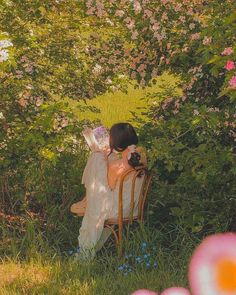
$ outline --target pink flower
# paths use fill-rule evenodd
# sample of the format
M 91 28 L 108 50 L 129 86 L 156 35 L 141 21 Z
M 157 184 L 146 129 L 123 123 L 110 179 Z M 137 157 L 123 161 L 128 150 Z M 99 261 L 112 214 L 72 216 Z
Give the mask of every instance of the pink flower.
M 227 56 L 232 54 L 233 52 L 233 51 L 232 47 L 227 47 L 229 48 L 225 48 L 223 52 L 221 52 L 221 55 L 223 55 Z
M 212 41 L 212 37 L 209 37 L 205 36 L 203 40 L 203 45 L 209 45 Z
M 229 62 L 228 60 L 225 66 L 225 68 L 228 72 L 229 71 L 235 68 L 234 62 L 230 60 Z
M 189 281 L 193 295 L 232 295 L 236 294 L 236 234 L 232 233 L 224 233 L 222 234 L 217 234 L 207 237 L 196 249 L 191 259 L 189 270 Z
M 123 10 L 117 10 L 115 14 L 115 16 L 122 17 L 123 17 L 124 13 L 125 14 Z
M 145 289 L 141 289 L 139 290 L 138 290 L 132 293 L 131 295 L 157 295 L 159 294 L 155 292 L 150 290 Z
M 229 86 L 232 88 L 236 88 L 236 76 L 233 76 L 229 82 Z
M 189 291 L 189 290 L 186 289 L 181 287 L 174 287 L 166 289 L 163 293 L 160 294 L 162 295 L 191 295 Z

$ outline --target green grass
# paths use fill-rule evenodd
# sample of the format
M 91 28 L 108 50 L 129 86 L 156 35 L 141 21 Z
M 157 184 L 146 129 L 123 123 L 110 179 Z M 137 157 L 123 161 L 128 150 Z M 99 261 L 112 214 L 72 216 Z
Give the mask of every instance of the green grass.
M 175 86 L 179 79 L 175 76 L 171 75 L 167 73 L 165 73 L 157 79 L 157 84 L 150 87 L 143 89 L 141 88 L 135 89 L 131 84 L 128 88 L 128 92 L 127 94 L 120 91 L 113 93 L 106 93 L 91 100 L 88 100 L 86 103 L 82 101 L 78 102 L 68 99 L 70 104 L 74 110 L 79 120 L 89 119 L 93 121 L 96 120 L 100 120 L 102 124 L 109 128 L 113 124 L 119 122 L 124 122 L 129 121 L 135 125 L 134 116 L 133 118 L 132 112 L 135 112 L 138 117 L 145 119 L 145 116 L 141 113 L 146 111 L 150 102 L 148 99 L 148 94 L 158 92 L 165 85 Z M 88 109 L 91 108 L 96 108 L 98 112 L 94 112 Z M 81 107 L 85 108 L 84 111 L 76 107 Z
M 161 291 L 169 287 L 178 285 L 179 286 L 187 287 L 187 269 L 189 258 L 192 252 L 193 246 L 189 244 L 181 247 L 175 246 L 182 243 L 180 242 L 163 249 L 161 236 L 159 231 L 154 232 L 146 228 L 146 231 L 134 230 L 130 236 L 130 240 L 126 244 L 127 253 L 131 253 L 136 256 L 140 254 L 140 245 L 144 238 L 151 245 L 157 246 L 157 250 L 153 252 L 158 265 L 156 269 L 148 270 L 145 265 L 137 265 L 133 272 L 126 276 L 118 270 L 118 266 L 124 262 L 118 259 L 114 248 L 108 243 L 107 249 L 101 251 L 98 256 L 94 261 L 88 263 L 75 261 L 72 257 L 63 257 L 58 255 L 50 256 L 47 252 L 43 253 L 38 253 L 21 261 L 18 259 L 5 259 L 0 265 L 0 295 L 21 294 L 50 294 L 107 295 L 127 295 L 140 288 L 146 288 L 157 291 Z

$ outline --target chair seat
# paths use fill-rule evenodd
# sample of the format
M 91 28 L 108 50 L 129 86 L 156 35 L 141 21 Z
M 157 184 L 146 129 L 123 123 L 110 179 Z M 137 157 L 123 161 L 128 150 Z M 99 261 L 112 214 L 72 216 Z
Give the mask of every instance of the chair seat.
M 112 218 L 114 219 L 108 219 L 105 221 L 105 225 L 114 225 L 119 224 L 119 220 L 116 218 Z M 128 223 L 130 220 L 130 218 L 123 218 L 123 223 Z M 139 219 L 138 216 L 134 216 L 132 219 L 134 222 L 134 220 L 138 220 Z

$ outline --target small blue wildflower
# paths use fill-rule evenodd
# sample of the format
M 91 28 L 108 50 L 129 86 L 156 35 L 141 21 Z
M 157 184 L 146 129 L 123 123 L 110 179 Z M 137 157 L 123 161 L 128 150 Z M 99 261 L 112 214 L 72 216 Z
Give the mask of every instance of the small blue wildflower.
M 147 243 L 143 242 L 145 243 L 142 243 L 141 247 L 142 245 L 142 248 L 146 248 L 147 247 Z
M 80 247 L 77 247 L 76 250 L 77 253 L 81 252 L 80 251 Z
M 119 266 L 118 269 L 118 270 L 122 271 L 120 270 L 123 270 L 123 266 Z
M 146 263 L 146 267 L 150 268 L 148 267 L 150 267 L 150 263 Z
M 154 262 L 153 265 L 156 269 L 157 266 L 157 262 Z
M 74 253 L 73 250 L 69 250 L 68 253 L 70 255 L 72 255 Z
M 144 257 L 144 259 L 148 258 L 148 255 L 146 254 L 142 257 Z
M 141 262 L 141 256 L 140 258 L 139 256 L 134 259 L 139 263 Z
M 125 259 L 128 259 L 129 257 L 129 255 L 125 255 Z

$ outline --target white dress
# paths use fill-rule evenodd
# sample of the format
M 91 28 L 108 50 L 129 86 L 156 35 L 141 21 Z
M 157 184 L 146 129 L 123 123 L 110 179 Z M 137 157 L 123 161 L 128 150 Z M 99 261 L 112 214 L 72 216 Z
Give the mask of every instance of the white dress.
M 104 229 L 104 222 L 109 218 L 118 218 L 118 201 L 119 181 L 113 191 L 108 185 L 107 172 L 108 162 L 111 161 L 116 160 L 118 156 L 112 152 L 107 161 L 101 152 L 92 152 L 89 158 L 83 173 L 82 182 L 85 186 L 86 190 L 86 197 L 87 201 L 85 213 L 79 233 L 78 240 L 82 255 L 88 257 L 94 257 L 98 243 L 100 248 L 111 233 L 109 229 Z M 124 182 L 123 193 L 123 216 L 128 218 L 129 214 L 132 181 L 132 177 L 130 177 Z M 134 216 L 138 214 L 138 199 L 142 183 L 143 177 L 141 177 L 136 179 L 134 198 L 135 202 L 134 211 Z

